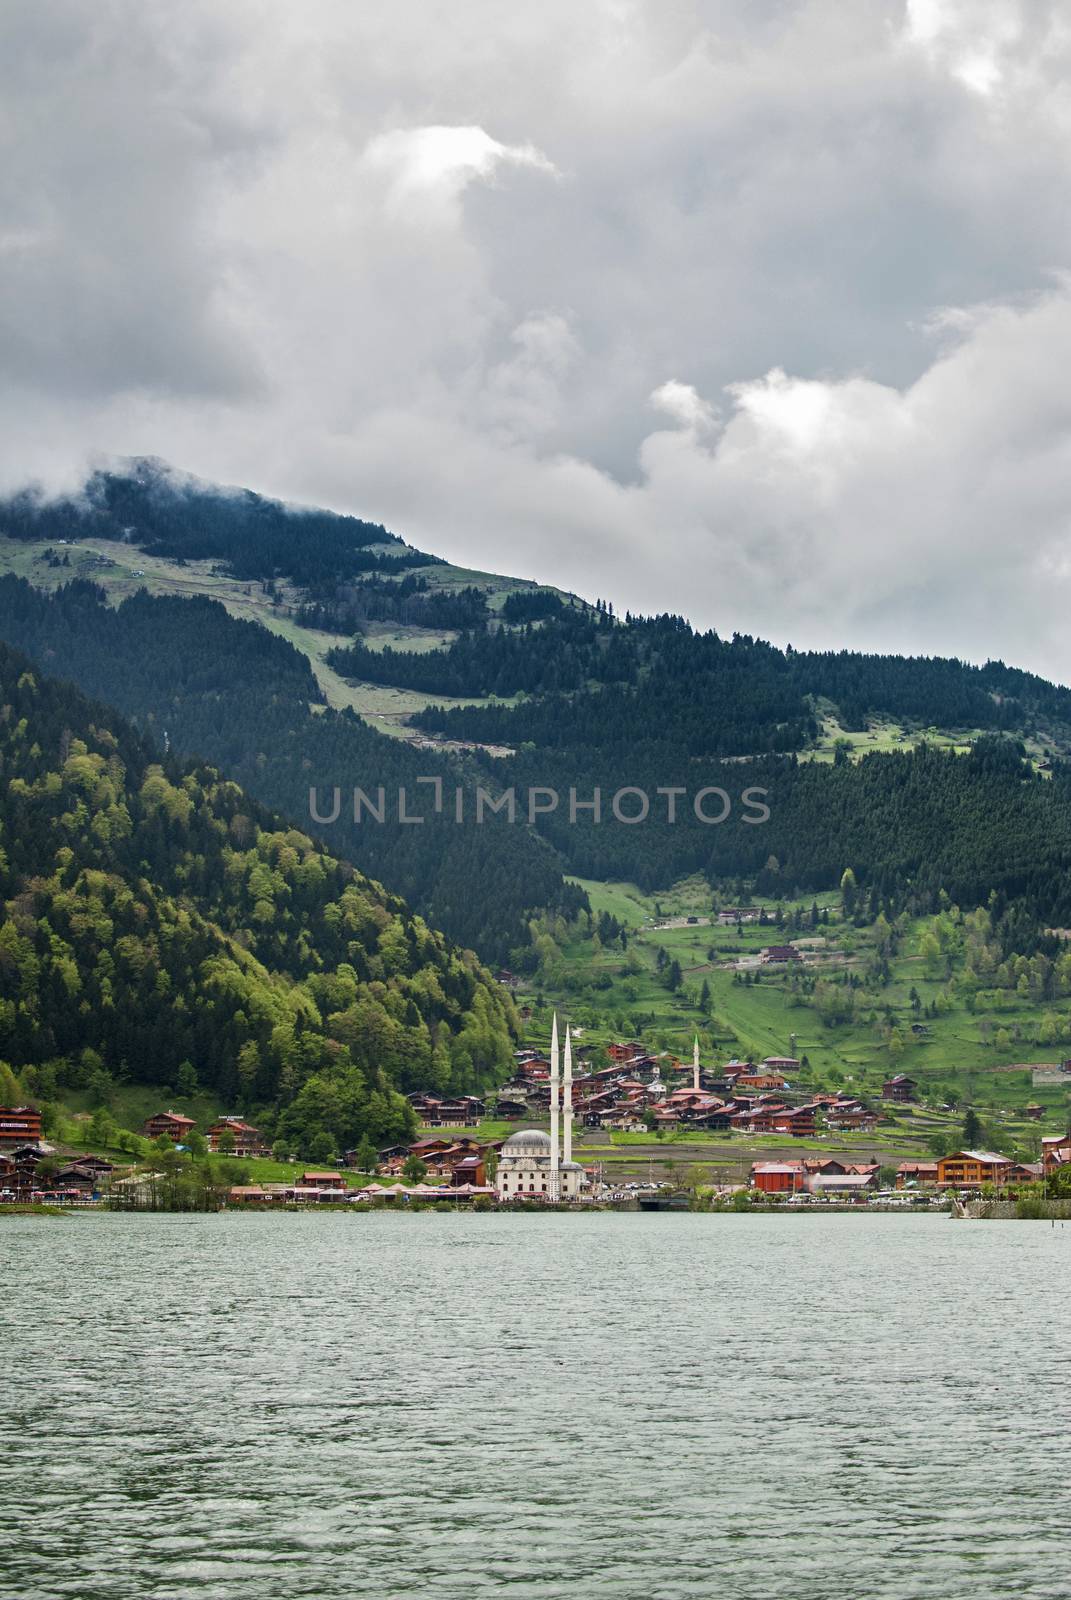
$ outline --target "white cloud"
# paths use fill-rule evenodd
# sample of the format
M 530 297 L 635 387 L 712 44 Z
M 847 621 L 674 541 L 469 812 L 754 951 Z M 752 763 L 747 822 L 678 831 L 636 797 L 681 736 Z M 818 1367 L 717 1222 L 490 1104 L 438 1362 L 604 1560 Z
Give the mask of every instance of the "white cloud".
M 557 174 L 554 165 L 532 145 L 510 146 L 494 139 L 478 126 L 430 126 L 393 130 L 371 139 L 364 153 L 364 163 L 370 170 L 387 175 L 391 203 L 398 208 L 426 213 L 429 206 L 446 206 L 453 215 L 455 202 L 473 179 L 489 179 L 505 166 L 529 167 L 550 174 Z
M 653 390 L 650 403 L 694 433 L 707 431 L 715 427 L 715 414 L 711 406 L 703 400 L 694 386 L 672 378 Z
M 66 483 L 91 452 L 154 453 L 208 476 L 366 513 L 455 558 L 570 584 L 637 609 L 682 609 L 700 622 L 806 642 L 998 653 L 1071 678 L 1059 612 L 1067 605 L 1071 419 L 1061 380 L 1071 349 L 1071 214 L 1056 200 L 1071 180 L 1068 23 L 1052 0 L 686 0 L 513 7 L 473 0 L 442 14 L 415 0 L 375 9 L 331 1 L 112 1 L 105 7 L 7 0 L 0 70 L 0 371 L 0 486 L 37 474 Z

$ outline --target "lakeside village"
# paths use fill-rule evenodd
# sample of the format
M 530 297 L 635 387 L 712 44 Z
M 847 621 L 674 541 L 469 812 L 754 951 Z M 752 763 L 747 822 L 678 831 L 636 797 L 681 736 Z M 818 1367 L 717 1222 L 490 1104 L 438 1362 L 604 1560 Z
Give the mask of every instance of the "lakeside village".
M 525 1207 L 610 1205 L 650 1209 L 704 1209 L 712 1205 L 942 1206 L 987 1195 L 1013 1199 L 1026 1192 L 1064 1191 L 1061 1174 L 1071 1180 L 1071 1132 L 1040 1139 L 1041 1160 L 1026 1163 L 986 1150 L 960 1149 L 930 1161 L 902 1161 L 889 1188 L 890 1172 L 875 1161 L 855 1162 L 813 1155 L 752 1161 L 746 1181 L 678 1188 L 668 1183 L 607 1183 L 600 1163 L 586 1165 L 574 1159 L 574 1125 L 612 1132 L 657 1134 L 666 1129 L 815 1138 L 826 1132 L 873 1132 L 882 1114 L 846 1092 L 801 1096 L 790 1088 L 799 1060 L 770 1056 L 760 1064 L 731 1061 L 716 1071 L 701 1066 L 698 1037 L 690 1064 L 668 1055 L 651 1056 L 639 1042 L 610 1044 L 610 1065 L 597 1070 L 573 1058 L 573 1031 L 566 1027 L 562 1050 L 555 1015 L 549 1055 L 529 1048 L 516 1051 L 513 1077 L 500 1089 L 494 1109 L 498 1119 L 547 1121 L 550 1128 L 522 1127 L 504 1138 L 486 1140 L 448 1130 L 476 1128 L 488 1109 L 479 1097 L 413 1093 L 408 1097 L 427 1132 L 412 1143 L 381 1149 L 374 1165 L 352 1149 L 330 1170 L 307 1169 L 290 1182 L 229 1182 L 214 1195 L 215 1205 L 264 1208 L 330 1204 L 434 1204 Z M 0 1204 L 47 1204 L 165 1210 L 169 1172 L 162 1157 L 182 1157 L 197 1124 L 188 1116 L 164 1109 L 146 1120 L 141 1133 L 157 1147 L 147 1165 L 122 1167 L 97 1154 L 60 1155 L 43 1137 L 41 1113 L 31 1106 L 0 1107 Z M 221 1116 L 203 1131 L 208 1151 L 239 1163 L 271 1157 L 258 1130 L 238 1115 Z M 917 1100 L 917 1083 L 898 1073 L 883 1084 L 882 1100 L 902 1106 Z M 369 1179 L 363 1184 L 353 1178 L 359 1167 Z

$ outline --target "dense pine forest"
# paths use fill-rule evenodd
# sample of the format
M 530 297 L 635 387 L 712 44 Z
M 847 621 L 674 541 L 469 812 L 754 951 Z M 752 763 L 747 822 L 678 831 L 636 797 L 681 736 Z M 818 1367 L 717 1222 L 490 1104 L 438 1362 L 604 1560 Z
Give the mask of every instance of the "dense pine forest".
M 764 896 L 790 899 L 837 887 L 846 868 L 851 867 L 871 915 L 907 910 L 919 914 L 937 911 L 947 895 L 962 906 L 992 905 L 1016 927 L 1016 950 L 1030 952 L 1041 938 L 1043 925 L 1071 926 L 1071 773 L 1060 765 L 1050 779 L 1036 775 L 1014 741 L 988 736 L 965 755 L 928 748 L 868 756 L 856 764 L 820 765 L 789 757 L 672 768 L 636 756 L 626 778 L 651 798 L 651 819 L 665 818 L 668 802 L 655 796 L 659 785 L 684 789 L 673 825 L 653 820 L 638 826 L 621 826 L 608 818 L 610 799 L 621 784 L 621 767 L 592 754 L 582 766 L 544 753 L 522 753 L 506 764 L 510 782 L 573 785 L 585 800 L 601 787 L 604 818 L 596 825 L 584 811 L 570 824 L 567 806 L 537 820 L 540 829 L 557 848 L 569 871 L 585 878 L 629 881 L 654 892 L 688 873 L 702 871 L 712 885 L 747 884 Z M 704 785 L 721 786 L 732 805 L 724 823 L 698 822 L 689 799 Z M 770 816 L 761 826 L 748 822 L 743 793 L 763 789 Z M 716 817 L 725 805 L 713 797 L 704 808 Z
M 121 719 L 68 686 L 42 677 L 26 658 L 0 645 L 0 1052 L 31 1092 L 47 1101 L 67 1089 L 95 1089 L 103 1099 L 114 1081 L 171 1083 L 187 1094 L 200 1086 L 307 1146 L 322 1136 L 355 1142 L 366 1134 L 382 1143 L 408 1133 L 414 1121 L 400 1090 L 433 1084 L 459 1091 L 498 1081 L 509 1063 L 514 1016 L 510 999 L 470 954 L 453 947 L 398 899 L 255 802 L 212 768 L 166 757 Z
M 403 785 L 412 798 L 425 793 L 417 778 L 438 775 L 449 788 L 459 773 L 445 757 L 378 734 L 353 713 L 328 711 L 306 658 L 292 645 L 255 623 L 231 618 L 220 602 L 136 594 L 113 609 L 95 585 L 76 581 L 50 596 L 9 575 L 0 579 L 0 637 L 31 655 L 47 673 L 74 680 L 89 693 L 114 704 L 158 744 L 212 761 L 260 800 L 310 828 L 309 789 L 314 785 L 327 796 L 336 784 L 350 797 L 355 784 L 395 796 Z M 511 949 L 527 941 L 530 914 L 548 907 L 570 913 L 586 903 L 581 891 L 563 882 L 561 863 L 552 848 L 533 831 L 492 818 L 482 828 L 457 827 L 445 813 L 418 827 L 398 824 L 394 806 L 381 824 L 354 825 L 349 801 L 336 822 L 322 831 L 331 846 L 400 894 L 434 926 L 493 960 L 506 960 Z
M 622 749 L 653 741 L 690 754 L 750 754 L 801 749 L 816 736 L 815 702 L 826 699 L 837 708 L 843 728 L 861 729 L 869 716 L 899 717 L 941 727 L 1028 731 L 1047 720 L 1071 727 L 1071 691 L 997 662 L 976 669 L 954 659 L 783 651 L 747 636 L 695 632 L 682 618 L 668 615 L 615 622 L 610 614 L 577 607 L 550 618 L 541 625 L 465 635 L 446 649 L 415 654 L 386 650 L 376 654 L 360 644 L 333 652 L 334 665 L 349 676 L 449 695 L 536 696 L 519 705 L 427 710 L 415 719 L 421 727 L 457 738 L 516 745 L 528 742 L 563 749 Z

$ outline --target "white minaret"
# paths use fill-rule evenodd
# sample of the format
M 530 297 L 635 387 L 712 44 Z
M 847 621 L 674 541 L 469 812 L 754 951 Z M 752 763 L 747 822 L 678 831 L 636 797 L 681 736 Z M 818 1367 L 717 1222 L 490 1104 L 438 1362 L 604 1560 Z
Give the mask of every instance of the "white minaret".
M 556 1011 L 553 1018 L 551 1048 L 550 1097 L 550 1135 L 551 1141 L 549 1195 L 552 1201 L 558 1200 L 560 1193 L 559 1160 L 559 1046 L 557 1016 Z
M 694 1039 L 693 1056 L 693 1088 L 697 1093 L 700 1089 L 700 1060 L 698 1035 L 696 1034 Z
M 567 1163 L 572 1162 L 572 1126 L 573 1122 L 571 1030 L 567 1024 L 565 1036 L 563 1093 L 563 1160 Z

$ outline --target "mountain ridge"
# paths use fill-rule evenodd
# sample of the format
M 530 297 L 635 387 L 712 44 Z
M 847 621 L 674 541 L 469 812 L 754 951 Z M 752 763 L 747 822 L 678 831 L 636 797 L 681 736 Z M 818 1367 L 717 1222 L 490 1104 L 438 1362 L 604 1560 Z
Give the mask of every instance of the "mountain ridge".
M 1071 922 L 1071 845 L 1065 821 L 1071 729 L 1071 690 L 995 661 L 977 667 L 951 658 L 783 650 L 745 634 L 696 633 L 680 616 L 615 617 L 608 601 L 591 604 L 545 586 L 452 568 L 431 556 L 406 569 L 332 567 L 324 554 L 341 545 L 364 561 L 377 526 L 322 513 L 262 512 L 258 498 L 194 487 L 176 477 L 166 492 L 167 518 L 145 535 L 151 572 L 130 567 L 130 548 L 98 538 L 75 547 L 48 542 L 60 527 L 47 505 L 0 505 L 1 635 L 115 703 L 149 733 L 234 772 L 267 803 L 301 817 L 309 784 L 383 783 L 391 792 L 429 776 L 501 790 L 523 784 L 610 795 L 623 784 L 739 787 L 739 760 L 769 792 L 772 817 L 766 829 L 709 828 L 688 815 L 676 829 L 566 820 L 563 809 L 513 830 L 390 826 L 362 832 L 344 821 L 331 841 L 397 889 L 437 925 L 494 959 L 524 964 L 534 917 L 583 914 L 586 900 L 571 878 L 631 879 L 649 890 L 700 870 L 712 885 L 731 879 L 783 896 L 835 887 L 847 866 L 875 903 L 928 909 L 946 885 L 970 905 L 996 893 L 1030 919 Z M 112 515 L 158 491 L 157 468 L 128 485 L 99 485 Z M 321 527 L 312 561 L 280 549 L 281 529 Z M 166 568 L 167 582 L 204 585 L 180 599 L 158 575 Z M 1012 806 L 1003 834 L 992 819 Z M 94 584 L 64 583 L 76 571 Z

